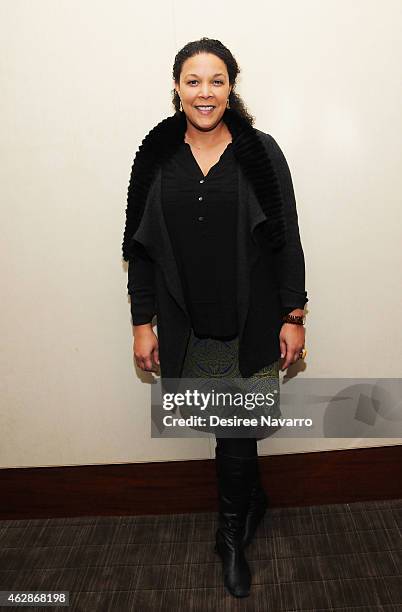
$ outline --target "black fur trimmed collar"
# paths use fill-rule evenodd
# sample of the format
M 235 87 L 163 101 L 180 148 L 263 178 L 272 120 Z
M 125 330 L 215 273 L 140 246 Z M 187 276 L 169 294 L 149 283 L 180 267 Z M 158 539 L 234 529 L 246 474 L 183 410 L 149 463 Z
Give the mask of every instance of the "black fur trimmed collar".
M 263 143 L 252 125 L 232 109 L 226 109 L 222 118 L 232 135 L 232 150 L 245 176 L 249 180 L 262 209 L 267 217 L 268 232 L 273 249 L 280 248 L 286 241 L 284 211 L 279 181 L 270 158 Z M 149 189 L 157 169 L 164 161 L 172 156 L 184 140 L 187 124 L 185 113 L 177 111 L 174 115 L 167 117 L 155 126 L 144 138 L 135 156 L 132 167 L 127 196 L 126 221 L 122 249 L 124 261 L 129 261 L 131 254 L 132 238 L 140 223 Z

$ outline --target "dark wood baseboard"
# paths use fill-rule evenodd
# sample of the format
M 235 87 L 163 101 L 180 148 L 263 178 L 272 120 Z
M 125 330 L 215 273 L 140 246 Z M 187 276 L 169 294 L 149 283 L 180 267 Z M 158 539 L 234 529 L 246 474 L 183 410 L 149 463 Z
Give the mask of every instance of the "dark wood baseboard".
M 0 469 L 1 500 L 0 505 L 0 519 L 13 519 L 92 516 L 163 514 L 217 511 L 217 499 L 215 463 L 214 459 L 127 464 Z M 290 454 L 259 457 L 264 486 L 268 494 L 271 507 L 300 506 L 402 498 L 402 445 L 321 452 Z

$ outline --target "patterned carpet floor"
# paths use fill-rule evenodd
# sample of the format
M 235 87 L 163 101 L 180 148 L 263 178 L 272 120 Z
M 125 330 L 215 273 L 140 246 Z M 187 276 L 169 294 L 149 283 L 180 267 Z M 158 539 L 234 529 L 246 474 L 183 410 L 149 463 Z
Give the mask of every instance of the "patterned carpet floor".
M 250 597 L 238 600 L 228 594 L 222 583 L 221 563 L 213 548 L 217 517 L 215 513 L 145 516 L 88 517 L 0 521 L 0 590 L 69 591 L 70 607 L 28 607 L 29 610 L 67 610 L 87 612 L 161 612 L 180 611 L 219 612 L 245 610 L 254 612 L 307 611 L 367 612 L 372 611 L 402 611 L 402 499 L 307 507 L 270 509 L 246 555 L 254 576 Z M 0 610 L 11 610 L 16 608 L 0 606 Z

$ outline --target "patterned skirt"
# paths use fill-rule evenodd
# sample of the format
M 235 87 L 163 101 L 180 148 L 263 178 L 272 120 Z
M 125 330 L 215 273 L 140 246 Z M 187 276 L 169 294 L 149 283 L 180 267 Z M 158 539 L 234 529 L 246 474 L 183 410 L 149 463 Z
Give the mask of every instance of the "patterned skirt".
M 236 427 L 230 426 L 224 428 L 220 427 L 213 430 L 216 436 L 223 437 L 254 437 L 261 439 L 268 437 L 281 428 L 274 425 L 267 426 L 266 421 L 260 417 L 275 419 L 282 417 L 280 409 L 279 360 L 267 365 L 249 377 L 242 377 L 238 364 L 239 336 L 230 339 L 204 338 L 197 337 L 192 328 L 187 348 L 181 378 L 186 379 L 194 379 L 198 391 L 206 393 L 214 388 L 215 392 L 247 395 L 249 399 L 247 410 L 243 401 L 237 406 L 224 406 L 207 407 L 203 412 L 203 416 L 218 415 L 223 418 L 244 417 L 257 419 L 259 425 Z M 259 406 L 255 404 L 252 394 L 270 395 L 271 399 L 270 405 L 261 401 Z M 189 416 L 200 412 L 186 406 L 181 406 L 180 411 L 183 417 Z M 206 431 L 205 427 L 197 427 L 192 427 L 201 431 Z

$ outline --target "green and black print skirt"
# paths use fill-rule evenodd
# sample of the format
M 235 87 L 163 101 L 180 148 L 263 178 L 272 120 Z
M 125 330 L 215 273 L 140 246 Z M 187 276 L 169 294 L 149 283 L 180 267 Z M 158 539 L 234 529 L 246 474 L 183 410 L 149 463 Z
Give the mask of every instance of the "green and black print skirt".
M 179 408 L 182 417 L 197 416 L 205 418 L 206 422 L 202 426 L 193 425 L 192 428 L 200 431 L 211 432 L 220 437 L 254 437 L 261 439 L 268 437 L 280 428 L 269 423 L 281 417 L 280 404 L 279 371 L 279 360 L 267 365 L 249 377 L 242 377 L 238 364 L 239 336 L 230 339 L 202 338 L 196 336 L 193 329 L 191 330 L 181 377 L 185 388 L 197 389 L 199 393 L 210 394 L 211 402 L 204 408 L 187 404 Z M 218 393 L 225 394 L 226 402 L 221 394 L 218 402 Z

